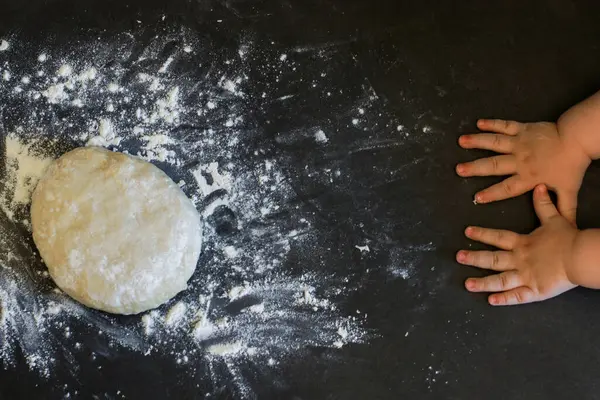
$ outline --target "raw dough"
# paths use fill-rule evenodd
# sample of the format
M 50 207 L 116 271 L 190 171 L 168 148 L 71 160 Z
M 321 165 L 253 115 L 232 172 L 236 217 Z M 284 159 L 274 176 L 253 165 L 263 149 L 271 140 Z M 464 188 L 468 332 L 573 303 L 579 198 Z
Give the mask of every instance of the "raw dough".
M 112 313 L 133 314 L 157 307 L 187 287 L 187 282 L 195 270 L 202 243 L 200 216 L 192 203 L 175 183 L 157 167 L 137 158 L 95 147 L 77 148 L 64 155 L 51 165 L 37 186 L 33 195 L 31 210 L 34 241 L 56 284 L 69 295 L 87 306 Z

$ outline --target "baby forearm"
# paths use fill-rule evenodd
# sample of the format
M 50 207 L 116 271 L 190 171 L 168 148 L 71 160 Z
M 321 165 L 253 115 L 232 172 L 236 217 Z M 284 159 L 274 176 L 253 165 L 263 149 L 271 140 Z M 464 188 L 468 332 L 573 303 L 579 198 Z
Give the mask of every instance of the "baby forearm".
M 580 231 L 576 236 L 572 248 L 572 257 L 570 262 L 567 266 L 567 274 L 570 281 L 574 284 L 595 289 L 600 289 L 600 229 L 591 229 Z
M 566 111 L 559 119 L 557 124 L 560 134 L 567 140 L 575 140 L 581 147 L 584 152 L 592 159 L 596 159 L 600 158 L 600 92 L 597 93 Z

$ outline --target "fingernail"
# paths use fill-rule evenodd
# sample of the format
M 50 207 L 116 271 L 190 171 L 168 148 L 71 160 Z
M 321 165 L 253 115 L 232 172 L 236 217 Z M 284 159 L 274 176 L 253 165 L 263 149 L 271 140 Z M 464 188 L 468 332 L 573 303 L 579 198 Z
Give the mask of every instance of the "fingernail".
M 542 194 L 545 193 L 546 189 L 545 185 L 538 185 L 536 189 L 537 189 L 538 193 Z
M 491 305 L 495 305 L 499 304 L 498 299 L 494 296 L 490 296 L 488 300 Z
M 465 229 L 465 233 L 467 236 L 471 236 L 473 234 L 474 230 L 474 228 L 472 227 L 468 227 Z
M 467 256 L 466 252 L 465 252 L 461 250 L 457 254 L 457 260 L 460 262 L 464 262 L 466 260 Z
M 475 195 L 475 201 L 480 204 L 484 203 L 483 202 L 483 196 L 479 193 Z
M 469 290 L 471 290 L 475 288 L 475 282 L 473 280 L 469 279 L 468 278 L 465 282 L 465 287 Z
M 463 165 L 462 164 L 458 164 L 456 167 L 456 170 L 458 174 L 460 174 L 464 173 L 464 169 L 465 169 Z

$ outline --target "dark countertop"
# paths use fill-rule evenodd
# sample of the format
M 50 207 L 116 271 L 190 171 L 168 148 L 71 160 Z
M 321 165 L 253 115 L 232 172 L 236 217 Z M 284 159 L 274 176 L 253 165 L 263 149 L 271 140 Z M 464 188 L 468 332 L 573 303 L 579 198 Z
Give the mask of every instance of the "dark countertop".
M 319 96 L 299 85 L 292 101 L 268 103 L 250 111 L 263 128 L 260 140 L 284 161 L 299 199 L 322 215 L 323 246 L 344 249 L 369 239 L 374 250 L 364 259 L 347 250 L 334 254 L 316 251 L 333 274 L 361 277 L 360 289 L 351 295 L 343 307 L 368 313 L 368 327 L 378 334 L 366 344 L 350 345 L 336 351 L 316 349 L 307 355 L 284 362 L 277 383 L 271 377 L 255 376 L 253 386 L 259 398 L 320 399 L 461 399 L 470 398 L 505 399 L 596 398 L 599 389 L 596 368 L 600 355 L 596 345 L 600 324 L 597 320 L 599 294 L 580 288 L 547 302 L 514 308 L 491 308 L 483 295 L 468 294 L 462 287 L 465 277 L 482 273 L 455 263 L 454 252 L 471 244 L 461 234 L 467 224 L 510 229 L 525 233 L 536 226 L 530 194 L 492 205 L 473 206 L 472 194 L 498 179 L 461 179 L 454 174 L 454 164 L 486 153 L 461 150 L 456 144 L 459 133 L 474 131 L 476 118 L 495 117 L 526 121 L 555 120 L 565 109 L 600 88 L 600 3 L 569 0 L 482 2 L 324 0 L 320 1 L 222 0 L 216 1 L 30 1 L 0 0 L 0 34 L 16 34 L 34 43 L 49 35 L 63 42 L 135 28 L 135 20 L 153 24 L 166 14 L 169 21 L 202 33 L 212 48 L 233 49 L 240 34 L 251 34 L 257 43 L 274 43 L 265 52 L 301 49 L 307 80 L 323 68 L 323 60 L 311 60 L 311 53 L 326 51 L 328 68 L 336 73 L 333 87 L 345 90 L 334 102 L 322 102 Z M 75 376 L 66 368 L 48 382 L 31 373 L 22 365 L 0 372 L 0 398 L 56 398 L 63 392 L 55 388 L 66 385 L 82 398 L 115 398 L 115 388 L 128 398 L 204 398 L 204 391 L 215 390 L 187 380 L 184 369 L 134 353 L 102 359 L 102 370 L 84 368 Z M 597 165 L 591 165 L 580 194 L 579 226 L 600 226 L 600 192 L 593 187 L 600 177 Z M 351 172 L 341 188 L 333 188 L 303 172 L 304 165 L 338 165 Z M 329 127 L 330 150 L 315 150 L 293 135 L 299 128 L 318 125 Z M 375 97 L 366 130 L 352 129 L 345 118 L 357 99 Z M 271 81 L 255 59 L 255 90 L 285 95 L 289 88 Z M 406 281 L 378 267 L 395 263 L 410 264 L 417 278 Z M 224 387 L 210 398 L 234 398 L 234 394 Z M 411 136 L 399 139 L 395 126 L 402 123 Z M 401 253 L 405 247 L 433 249 Z

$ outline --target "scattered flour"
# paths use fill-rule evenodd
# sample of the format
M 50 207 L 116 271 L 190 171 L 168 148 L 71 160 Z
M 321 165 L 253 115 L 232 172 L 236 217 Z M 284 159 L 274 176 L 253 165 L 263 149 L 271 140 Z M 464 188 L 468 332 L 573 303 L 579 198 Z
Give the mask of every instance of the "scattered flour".
M 8 50 L 10 46 L 9 42 L 5 40 L 1 40 L 0 43 L 0 51 L 4 51 Z
M 144 332 L 146 335 L 150 335 L 155 327 L 156 321 L 156 320 L 159 315 L 157 311 L 154 310 L 149 312 L 142 316 L 141 321 L 144 328 Z
M 101 119 L 99 122 L 98 135 L 91 138 L 87 141 L 86 145 L 89 146 L 107 147 L 112 146 L 118 146 L 122 139 L 122 138 L 116 135 L 112 122 L 108 119 Z
M 361 253 L 364 252 L 370 252 L 370 249 L 368 245 L 361 246 L 357 245 L 354 247 L 359 250 Z
M 172 62 L 174 61 L 173 57 L 169 57 L 158 71 L 159 74 L 164 74 L 167 70 Z
M 221 173 L 219 171 L 219 165 L 216 161 L 208 164 L 200 166 L 192 172 L 195 179 L 203 196 L 206 196 L 215 191 L 220 189 L 227 190 L 231 189 L 231 177 L 227 172 Z
M 230 356 L 238 354 L 244 350 L 243 345 L 239 342 L 233 342 L 229 343 L 222 343 L 209 346 L 207 350 L 210 354 L 214 355 L 223 356 Z
M 182 78 L 170 73 L 181 57 L 188 59 L 202 53 L 187 46 L 167 58 L 154 61 L 153 68 L 138 68 L 136 64 L 113 65 L 110 44 L 97 42 L 92 47 L 72 48 L 74 56 L 64 57 L 47 49 L 28 63 L 36 68 L 15 80 L 5 66 L 2 77 L 7 83 L 0 86 L 3 104 L 25 104 L 31 112 L 5 126 L 6 177 L 2 186 L 0 208 L 12 224 L 0 225 L 0 343 L 2 360 L 9 366 L 18 362 L 15 354 L 19 348 L 31 370 L 48 377 L 61 352 L 89 351 L 76 327 L 82 323 L 110 344 L 113 352 L 125 348 L 148 355 L 155 354 L 173 359 L 173 363 L 189 365 L 190 375 L 209 370 L 218 371 L 204 377 L 216 388 L 233 385 L 234 398 L 253 398 L 243 363 L 264 371 L 276 370 L 312 346 L 333 349 L 368 340 L 367 315 L 347 312 L 341 306 L 356 287 L 350 281 L 323 273 L 319 268 L 311 269 L 312 263 L 296 265 L 299 254 L 309 260 L 318 244 L 315 233 L 315 213 L 298 207 L 300 202 L 281 161 L 270 149 L 257 144 L 248 86 L 247 60 L 253 50 L 245 41 L 222 68 L 215 66 L 211 73 Z M 24 233 L 31 229 L 27 210 L 32 190 L 51 160 L 74 147 L 83 145 L 104 146 L 165 164 L 166 170 L 192 199 L 205 220 L 206 244 L 198 270 L 177 300 L 139 316 L 131 327 L 123 324 L 115 317 L 89 311 L 57 290 Z M 326 143 L 330 140 L 322 130 L 303 132 L 303 139 L 313 135 L 315 142 Z M 292 66 L 292 60 L 278 52 L 271 55 L 271 64 Z M 184 37 L 182 43 L 201 43 L 196 37 Z M 332 178 L 341 176 L 336 168 L 328 173 Z M 366 246 L 356 246 L 361 252 L 370 250 Z M 29 71 L 12 66 L 10 71 Z M 144 50 L 143 57 L 154 57 Z
M 107 89 L 110 93 L 115 93 L 119 91 L 119 89 L 120 89 L 118 84 L 113 82 L 108 84 Z
M 149 122 L 154 123 L 161 120 L 167 123 L 172 124 L 177 123 L 179 118 L 180 113 L 179 104 L 179 87 L 173 87 L 167 94 L 164 98 L 160 99 L 156 102 L 156 106 L 154 111 L 149 118 Z
M 176 325 L 181 322 L 185 315 L 187 309 L 186 304 L 182 302 L 178 302 L 168 311 L 165 317 L 165 325 L 170 326 Z
M 42 95 L 47 98 L 48 102 L 52 104 L 57 104 L 63 101 L 68 99 L 68 95 L 65 89 L 65 85 L 62 83 L 49 86 L 46 90 L 42 92 Z
M 217 329 L 213 323 L 209 321 L 208 316 L 200 312 L 196 314 L 199 318 L 195 325 L 193 327 L 191 333 L 195 340 L 199 341 L 203 341 L 209 339 L 214 334 Z
M 156 134 L 152 135 L 146 135 L 139 138 L 146 143 L 142 146 L 143 152 L 137 154 L 149 162 L 155 160 L 163 162 L 169 162 L 171 163 L 176 162 L 176 152 L 173 150 L 169 150 L 166 146 L 177 144 L 172 138 L 164 134 Z
M 60 78 L 61 77 L 65 78 L 71 76 L 72 72 L 72 68 L 70 65 L 66 64 L 64 64 L 58 69 L 57 74 Z
M 91 67 L 83 71 L 77 76 L 77 80 L 80 82 L 84 82 L 93 81 L 96 79 L 97 75 L 97 70 L 93 67 Z
M 42 156 L 32 148 L 32 144 L 22 140 L 17 136 L 13 134 L 9 134 L 5 140 L 5 163 L 7 176 L 5 180 L 5 185 L 0 203 L 0 208 L 11 220 L 14 216 L 14 210 L 19 206 L 23 206 L 29 204 L 32 193 L 38 181 L 42 176 L 46 169 L 53 159 Z
M 435 251 L 437 247 L 432 243 L 429 243 L 420 245 L 410 246 L 393 250 L 391 255 L 392 263 L 388 268 L 389 273 L 393 277 L 407 280 L 415 274 L 415 267 L 421 260 L 424 253 Z
M 315 136 L 315 141 L 319 143 L 327 143 L 329 140 L 325 133 L 321 130 L 319 130 L 315 133 L 314 138 Z
M 225 246 L 223 250 L 225 254 L 228 258 L 234 258 L 238 256 L 239 254 L 239 252 L 235 247 L 231 246 Z
M 241 77 L 240 77 L 234 80 L 228 79 L 224 77 L 223 77 L 219 83 L 219 84 L 222 88 L 236 96 L 240 97 L 244 97 L 244 93 L 239 89 L 238 85 L 243 82 Z

